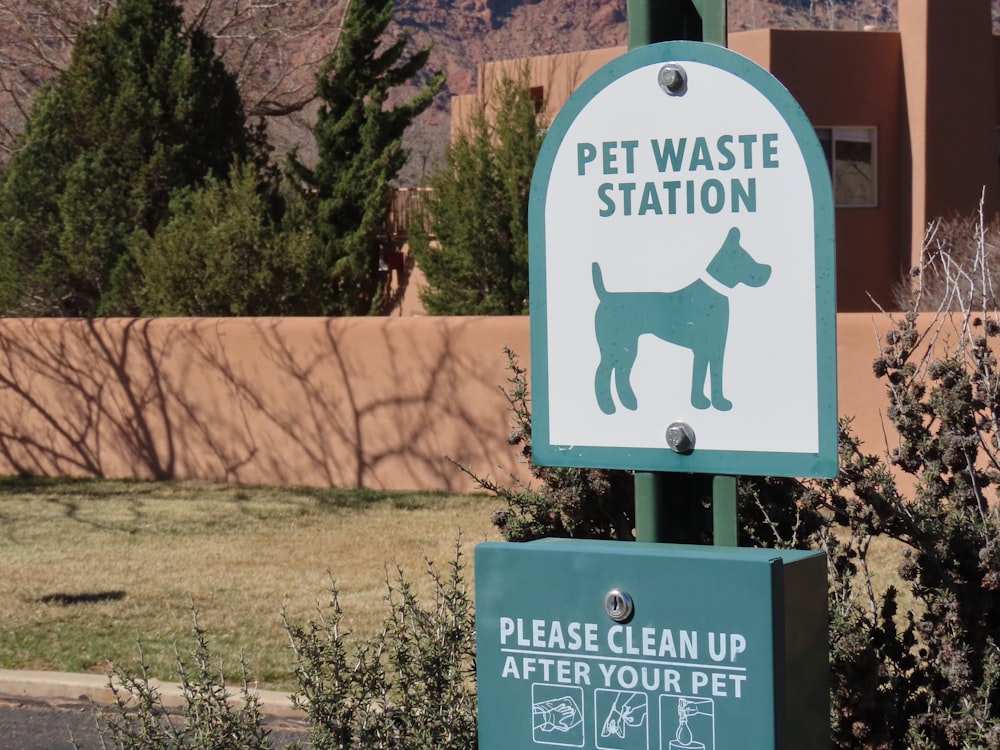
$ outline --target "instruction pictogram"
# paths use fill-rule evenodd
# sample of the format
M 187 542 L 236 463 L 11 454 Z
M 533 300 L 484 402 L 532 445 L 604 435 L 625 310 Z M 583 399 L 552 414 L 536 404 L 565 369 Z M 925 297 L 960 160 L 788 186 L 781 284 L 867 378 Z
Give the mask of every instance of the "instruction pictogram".
M 648 734 L 648 696 L 644 693 L 631 691 L 598 689 L 594 694 L 596 730 L 596 747 L 602 750 L 648 750 L 649 745 Z
M 535 743 L 539 744 L 572 747 L 583 747 L 584 740 L 583 692 L 581 688 L 537 683 L 532 685 L 532 736 Z
M 715 750 L 715 708 L 713 699 L 679 696 L 661 696 L 660 700 L 661 724 L 661 750 Z

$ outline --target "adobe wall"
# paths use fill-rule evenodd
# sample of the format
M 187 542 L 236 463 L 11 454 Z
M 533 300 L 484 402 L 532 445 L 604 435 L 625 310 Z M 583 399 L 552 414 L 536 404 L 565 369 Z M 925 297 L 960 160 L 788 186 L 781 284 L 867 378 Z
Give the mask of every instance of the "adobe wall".
M 488 117 L 494 117 L 492 106 L 493 94 L 499 84 L 506 78 L 517 80 L 526 66 L 531 87 L 539 87 L 544 105 L 543 120 L 550 123 L 572 94 L 582 83 L 601 67 L 627 51 L 627 47 L 615 47 L 587 51 L 539 56 L 526 59 L 493 61 L 480 64 L 477 70 L 476 94 L 458 95 L 451 97 L 451 135 L 453 139 L 467 128 L 481 103 L 486 102 Z
M 446 457 L 495 476 L 497 463 L 516 470 L 518 457 L 506 444 L 508 419 L 499 385 L 506 381 L 504 345 L 528 359 L 527 320 L 502 318 L 312 318 L 248 319 L 64 320 L 0 320 L 0 473 L 213 480 L 226 482 L 465 491 L 473 485 Z
M 517 452 L 506 444 L 510 422 L 501 387 L 509 376 L 504 346 L 512 348 L 528 366 L 528 319 L 524 317 L 466 318 L 407 318 L 163 319 L 151 320 L 0 320 L 0 473 L 205 480 L 246 483 L 466 491 L 473 485 L 446 457 L 502 481 L 499 465 L 515 471 L 519 466 Z M 882 386 L 872 376 L 871 361 L 877 353 L 875 331 L 887 325 L 881 315 L 838 315 L 840 414 L 855 415 L 855 428 L 872 452 L 884 450 Z
M 874 32 L 758 30 L 730 35 L 730 48 L 765 67 L 788 88 L 815 127 L 877 127 L 876 170 L 877 206 L 844 208 L 836 210 L 837 264 L 837 308 L 843 312 L 863 312 L 894 308 L 894 289 L 910 266 L 908 230 L 910 225 L 899 218 L 909 211 L 899 168 L 905 161 L 900 142 L 903 100 L 899 34 Z
M 987 217 L 1000 209 L 997 163 L 995 42 L 991 28 L 991 4 L 986 0 L 968 0 L 958 3 L 947 0 L 923 0 L 899 5 L 899 21 L 904 69 L 908 135 L 912 166 L 912 265 L 918 265 L 920 250 L 918 242 L 928 222 L 937 217 L 974 213 L 982 196 Z

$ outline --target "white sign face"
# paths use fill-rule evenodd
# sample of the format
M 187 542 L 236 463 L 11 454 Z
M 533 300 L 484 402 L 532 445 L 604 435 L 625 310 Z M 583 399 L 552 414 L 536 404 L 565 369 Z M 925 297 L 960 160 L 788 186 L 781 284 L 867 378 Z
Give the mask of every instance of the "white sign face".
M 535 461 L 540 464 L 602 466 L 642 469 L 823 476 L 836 472 L 836 423 L 832 203 L 826 164 L 813 130 L 785 90 L 761 68 L 725 49 L 704 44 L 676 42 L 641 48 L 609 64 L 583 85 L 552 125 L 536 169 L 531 198 L 532 349 Z M 694 448 L 667 438 L 669 425 L 683 422 L 694 434 Z M 660 85 L 665 66 L 682 76 L 678 91 Z

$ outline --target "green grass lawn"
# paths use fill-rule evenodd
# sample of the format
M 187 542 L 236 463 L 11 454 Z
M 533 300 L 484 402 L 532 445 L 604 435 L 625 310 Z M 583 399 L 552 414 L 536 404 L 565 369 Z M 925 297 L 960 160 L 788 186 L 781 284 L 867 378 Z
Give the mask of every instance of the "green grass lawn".
M 398 564 L 421 596 L 431 596 L 425 558 L 443 568 L 454 559 L 459 533 L 472 586 L 471 551 L 476 542 L 499 539 L 488 520 L 498 501 L 485 496 L 233 486 L 192 483 L 74 480 L 0 479 L 0 667 L 84 672 L 105 671 L 109 660 L 130 666 L 138 654 L 139 640 L 155 678 L 174 680 L 175 645 L 182 655 L 189 653 L 192 604 L 227 672 L 235 677 L 241 652 L 262 688 L 290 687 L 291 654 L 281 623 L 282 609 L 292 621 L 304 622 L 329 601 L 331 579 L 336 581 L 347 625 L 356 637 L 375 636 L 386 613 L 386 576 L 394 581 Z
M 500 539 L 488 520 L 500 501 L 487 496 L 234 486 L 192 483 L 0 478 L 0 659 L 0 667 L 105 673 L 109 660 L 131 668 L 138 655 L 139 641 L 154 678 L 175 680 L 175 654 L 190 655 L 192 605 L 228 675 L 236 678 L 241 653 L 261 688 L 290 689 L 291 653 L 280 617 L 283 610 L 292 622 L 304 623 L 329 603 L 331 580 L 336 582 L 347 628 L 358 639 L 377 635 L 388 612 L 386 579 L 394 581 L 398 564 L 421 598 L 429 603 L 433 586 L 425 571 L 428 559 L 443 571 L 454 559 L 460 533 L 468 585 L 472 586 L 471 548 L 480 541 Z M 898 585 L 899 544 L 880 539 L 870 553 L 873 589 Z M 905 585 L 901 606 L 914 604 Z

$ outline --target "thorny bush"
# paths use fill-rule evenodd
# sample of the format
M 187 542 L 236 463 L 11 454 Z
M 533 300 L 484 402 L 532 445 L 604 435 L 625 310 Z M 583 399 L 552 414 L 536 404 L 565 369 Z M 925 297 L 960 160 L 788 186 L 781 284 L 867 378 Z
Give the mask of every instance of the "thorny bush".
M 428 573 L 434 584 L 434 599 L 429 609 L 421 606 L 410 584 L 398 569 L 395 584 L 387 582 L 389 611 L 380 637 L 355 644 L 341 626 L 343 615 L 335 585 L 331 589 L 332 599 L 326 610 L 320 610 L 318 619 L 303 626 L 285 622 L 295 658 L 294 671 L 298 687 L 292 701 L 304 710 L 312 727 L 310 743 L 315 750 L 468 750 L 476 745 L 475 651 L 474 612 L 466 583 L 461 548 L 456 545 L 456 554 L 445 575 L 428 562 Z
M 206 632 L 199 623 L 197 610 L 192 607 L 192 628 L 194 640 L 193 664 L 177 653 L 176 668 L 184 701 L 179 711 L 170 712 L 164 704 L 159 688 L 151 681 L 140 644 L 137 671 L 131 671 L 120 665 L 113 665 L 109 683 L 114 699 L 112 706 L 98 708 L 96 714 L 103 749 L 116 748 L 120 750 L 230 750 L 237 748 L 248 750 L 268 750 L 272 747 L 257 697 L 250 685 L 246 663 L 240 665 L 240 686 L 236 697 L 226 685 L 226 674 L 214 664 Z
M 508 402 L 512 420 L 508 444 L 519 447 L 522 460 L 538 484 L 533 486 L 518 479 L 508 472 L 508 482 L 499 482 L 477 474 L 467 467 L 460 467 L 476 482 L 477 486 L 503 500 L 506 507 L 494 511 L 493 522 L 502 532 L 506 541 L 525 541 L 545 537 L 632 540 L 634 523 L 633 480 L 631 472 L 597 469 L 583 469 L 537 466 L 531 460 L 531 416 L 529 391 L 525 368 L 520 365 L 517 355 L 505 347 L 508 363 L 508 388 L 502 389 Z

